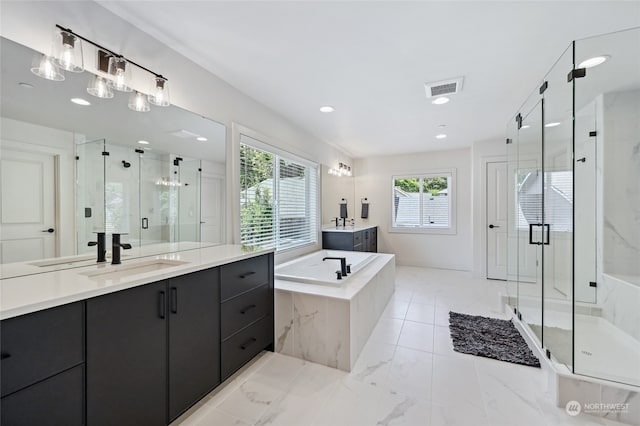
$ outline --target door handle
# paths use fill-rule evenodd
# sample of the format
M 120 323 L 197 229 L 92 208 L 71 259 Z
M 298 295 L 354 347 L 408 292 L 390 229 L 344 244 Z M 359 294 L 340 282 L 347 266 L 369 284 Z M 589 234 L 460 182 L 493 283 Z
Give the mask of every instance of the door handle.
M 490 224 L 488 227 L 491 229 L 495 228 L 499 228 L 501 226 L 497 225 Z
M 50 233 L 54 233 L 55 229 L 54 231 L 54 228 L 49 228 L 45 230 L 40 231 L 43 232 Z
M 546 245 L 550 245 L 550 224 L 544 224 L 543 226 L 543 230 L 545 226 L 546 228 L 546 242 L 544 242 L 544 232 L 543 235 L 543 240 L 542 244 Z
M 166 313 L 166 309 L 165 292 L 160 290 L 159 295 L 159 316 L 161 319 L 165 319 Z
M 177 288 L 175 287 L 171 287 L 171 311 L 173 314 L 177 314 L 178 308 L 178 295 Z
M 529 244 L 534 245 L 542 245 L 543 243 L 538 241 L 534 242 L 533 239 L 533 227 L 536 226 L 542 226 L 542 224 L 529 224 Z

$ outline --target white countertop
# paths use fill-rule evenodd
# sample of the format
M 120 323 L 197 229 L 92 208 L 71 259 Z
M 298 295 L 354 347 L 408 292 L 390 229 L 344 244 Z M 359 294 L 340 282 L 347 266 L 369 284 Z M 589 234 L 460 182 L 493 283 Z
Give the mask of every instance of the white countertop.
M 95 249 L 92 252 L 79 255 L 45 259 L 22 262 L 4 264 L 0 264 L 0 279 L 12 278 L 22 276 L 63 270 L 65 269 L 96 265 L 97 253 Z M 202 242 L 175 242 L 173 243 L 160 243 L 145 245 L 121 251 L 121 258 L 123 262 L 129 259 L 145 257 L 170 253 L 175 252 L 215 246 L 217 244 Z M 111 246 L 107 243 L 107 262 L 111 262 Z M 56 263 L 55 265 L 41 266 L 36 265 L 45 263 Z
M 328 225 L 323 225 L 322 230 L 324 232 L 347 232 L 351 233 L 373 228 L 374 228 L 378 225 L 360 226 L 354 226 L 348 225 L 345 227 L 340 226 L 338 227 L 332 224 Z
M 274 249 L 258 250 L 237 245 L 219 245 L 140 258 L 130 259 L 122 258 L 122 265 L 112 265 L 108 262 L 100 265 L 94 263 L 89 266 L 10 278 L 0 280 L 0 319 L 5 319 L 126 289 L 185 274 L 273 252 Z M 157 259 L 172 261 L 181 261 L 187 263 L 147 272 L 140 272 L 112 278 L 91 277 L 83 274 L 110 270 L 115 271 L 130 267 L 137 263 L 144 264 Z

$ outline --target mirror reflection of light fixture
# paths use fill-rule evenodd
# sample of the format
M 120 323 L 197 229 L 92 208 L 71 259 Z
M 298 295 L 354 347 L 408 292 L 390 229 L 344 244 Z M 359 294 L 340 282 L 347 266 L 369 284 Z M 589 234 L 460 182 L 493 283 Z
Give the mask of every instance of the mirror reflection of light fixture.
M 121 56 L 112 56 L 109 58 L 108 73 L 113 77 L 109 82 L 110 86 L 117 91 L 126 92 L 131 92 L 134 90 L 130 87 L 131 75 L 131 71 L 125 58 Z
M 88 87 L 87 88 L 87 92 L 91 95 L 96 97 L 105 99 L 109 99 L 114 97 L 114 93 L 108 83 L 107 79 L 103 77 L 97 75 L 92 78 Z
M 64 81 L 65 79 L 64 75 L 60 71 L 58 67 L 51 56 L 45 55 L 43 54 L 37 61 L 37 63 L 31 68 L 31 72 L 40 77 L 48 80 L 57 81 Z
M 148 96 L 148 101 L 152 104 L 158 106 L 165 107 L 170 105 L 168 81 L 164 77 L 160 76 L 156 76 L 154 79 L 154 86 L 151 92 Z
M 350 166 L 341 162 L 340 161 L 338 169 L 331 168 L 328 170 L 328 174 L 338 176 L 338 177 L 343 176 L 352 176 L 352 172 Z
M 150 111 L 150 106 L 146 96 L 142 92 L 134 91 L 130 96 L 128 104 L 129 109 L 139 112 L 146 112 Z
M 61 68 L 67 71 L 79 73 L 84 71 L 83 55 L 81 41 L 76 36 L 65 30 L 58 30 L 54 47 L 55 63 Z

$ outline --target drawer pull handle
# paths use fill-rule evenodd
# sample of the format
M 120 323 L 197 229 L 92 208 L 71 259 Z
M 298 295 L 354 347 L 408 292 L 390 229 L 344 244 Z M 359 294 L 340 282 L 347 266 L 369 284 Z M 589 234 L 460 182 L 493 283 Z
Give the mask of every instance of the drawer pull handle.
M 250 310 L 255 308 L 258 307 L 254 304 L 252 304 L 246 307 L 242 310 L 239 312 L 242 314 L 244 314 Z
M 258 340 L 255 338 L 251 338 L 246 342 L 239 347 L 243 350 L 245 350 L 250 346 Z
M 0 359 L 3 360 L 11 357 L 12 356 L 8 353 L 2 352 L 0 355 Z
M 255 274 L 255 272 L 251 271 L 249 272 L 247 272 L 243 274 L 239 275 L 239 278 L 243 279 L 251 275 Z

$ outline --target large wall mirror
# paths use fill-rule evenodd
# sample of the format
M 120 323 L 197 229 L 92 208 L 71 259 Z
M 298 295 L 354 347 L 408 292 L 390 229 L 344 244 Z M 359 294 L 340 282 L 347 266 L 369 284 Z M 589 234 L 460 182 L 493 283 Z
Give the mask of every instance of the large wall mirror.
M 335 224 L 335 218 L 340 217 L 341 209 L 340 204 L 347 203 L 347 215 L 348 219 L 360 217 L 360 203 L 356 204 L 355 200 L 354 177 L 345 175 L 339 176 L 328 172 L 332 169 L 326 165 L 322 165 L 322 175 L 321 179 L 322 185 L 322 227 L 328 227 Z
M 116 92 L 112 99 L 95 98 L 87 93 L 87 87 L 94 74 L 65 72 L 65 81 L 51 81 L 38 77 L 29 71 L 39 53 L 5 38 L 1 38 L 0 187 L 0 278 L 89 265 L 96 260 L 96 248 L 87 245 L 96 238 L 96 232 L 107 232 L 107 250 L 112 232 L 126 234 L 122 239 L 134 247 L 122 253 L 124 259 L 225 243 L 225 125 L 176 107 L 154 107 L 148 112 L 136 112 L 128 108 L 129 93 Z M 89 105 L 78 104 L 77 98 L 89 101 Z

